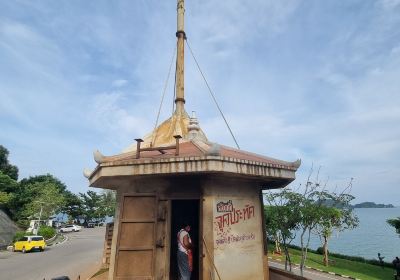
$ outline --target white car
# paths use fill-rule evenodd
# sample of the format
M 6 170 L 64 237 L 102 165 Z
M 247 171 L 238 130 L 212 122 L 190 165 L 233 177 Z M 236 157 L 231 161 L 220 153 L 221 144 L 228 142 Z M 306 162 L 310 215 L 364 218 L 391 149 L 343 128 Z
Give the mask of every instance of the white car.
M 81 230 L 81 226 L 75 225 L 67 225 L 63 227 L 61 227 L 59 231 L 62 233 L 69 232 L 77 232 Z

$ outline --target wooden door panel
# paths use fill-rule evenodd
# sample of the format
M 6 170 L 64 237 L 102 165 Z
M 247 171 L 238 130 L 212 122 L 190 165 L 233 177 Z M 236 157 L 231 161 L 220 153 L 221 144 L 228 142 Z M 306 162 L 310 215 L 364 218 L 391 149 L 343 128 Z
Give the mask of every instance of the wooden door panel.
M 118 260 L 119 258 L 117 269 L 117 277 L 142 277 L 145 279 L 152 279 L 151 275 L 153 274 L 152 270 L 152 266 L 153 252 L 151 251 L 120 251 L 118 254 Z
M 128 194 L 123 196 L 121 207 L 121 211 L 118 235 L 116 261 L 116 267 L 114 273 L 116 279 L 130 279 L 153 280 L 155 268 L 156 242 L 157 214 L 158 210 L 158 200 L 156 194 Z
M 154 243 L 154 239 L 153 235 L 154 229 L 154 223 L 131 223 L 127 222 L 122 224 L 121 227 L 120 243 L 120 247 L 152 247 Z
M 137 220 L 141 221 L 146 220 L 155 220 L 155 209 L 154 209 L 156 205 L 155 196 L 151 197 L 145 196 L 146 197 L 132 196 L 125 196 L 124 201 L 124 208 L 122 213 L 122 219 L 131 220 Z

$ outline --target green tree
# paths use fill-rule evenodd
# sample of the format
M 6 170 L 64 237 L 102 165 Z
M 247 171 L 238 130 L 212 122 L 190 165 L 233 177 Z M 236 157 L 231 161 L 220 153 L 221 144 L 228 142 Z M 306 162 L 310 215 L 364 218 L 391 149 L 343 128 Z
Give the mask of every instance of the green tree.
M 78 220 L 83 219 L 85 224 L 94 221 L 100 221 L 104 220 L 106 216 L 114 216 L 115 211 L 116 201 L 115 191 L 109 190 L 103 191 L 99 194 L 90 190 L 85 193 L 79 193 L 79 195 L 74 194 L 68 191 L 65 194 L 65 205 L 61 211 L 69 216 L 70 219 L 74 220 Z
M 267 234 L 267 236 L 269 240 L 273 240 L 275 244 L 275 252 L 279 254 L 283 253 L 282 252 L 280 244 L 281 244 L 280 229 L 280 225 L 279 212 L 277 208 L 279 206 L 264 206 L 265 226 L 266 226 L 265 230 Z
M 9 203 L 13 196 L 13 193 L 15 193 L 18 187 L 18 182 L 13 179 L 9 176 L 1 171 L 0 172 L 0 207 L 4 209 L 5 211 L 9 213 L 10 211 L 9 207 Z
M 14 179 L 12 178 L 8 175 L 4 173 L 0 169 L 0 191 L 8 193 L 13 193 L 17 191 L 18 187 L 18 182 Z
M 45 174 L 47 175 L 40 175 L 32 176 L 28 178 L 25 178 L 19 183 L 23 186 L 27 185 L 31 185 L 35 183 L 43 183 L 48 182 L 53 183 L 56 188 L 61 192 L 59 193 L 65 193 L 63 192 L 67 191 L 67 186 L 57 178 L 54 176 L 50 174 Z
M 9 176 L 1 171 L 0 172 L 0 208 L 4 210 L 8 215 L 11 215 L 11 210 L 10 203 L 14 196 L 14 193 L 17 191 L 18 187 L 18 182 L 13 179 Z
M 265 208 L 267 234 L 273 238 L 274 238 L 275 242 L 279 242 L 276 238 L 282 241 L 282 245 L 285 255 L 285 269 L 289 268 L 290 272 L 292 269 L 292 265 L 288 247 L 295 237 L 301 221 L 300 208 L 301 195 L 292 191 L 288 188 L 285 188 L 277 192 L 269 192 L 264 195 L 264 199 L 268 204 Z
M 18 168 L 15 166 L 10 164 L 8 160 L 9 152 L 4 146 L 0 145 L 0 171 L 7 175 L 14 180 L 18 180 Z
M 321 218 L 322 212 L 323 212 L 320 206 L 314 199 L 315 193 L 314 192 L 310 193 L 306 193 L 301 197 L 300 204 L 300 210 L 301 220 L 299 224 L 300 232 L 300 244 L 302 256 L 300 266 L 301 275 L 303 276 L 303 269 L 306 261 L 310 240 L 311 232 L 317 225 Z
M 387 223 L 390 225 L 395 228 L 397 233 L 400 235 L 400 217 L 398 217 L 394 219 L 389 219 L 388 218 Z
M 116 202 L 116 195 L 115 191 L 111 190 L 104 190 L 101 194 L 101 205 L 102 215 L 103 217 L 108 216 L 114 216 L 115 212 Z
M 37 211 L 39 202 L 35 202 L 36 205 L 33 205 L 34 201 L 47 201 L 46 199 L 42 199 L 41 197 L 46 196 L 45 192 L 49 192 L 50 197 L 58 197 L 53 201 L 49 201 L 52 203 L 51 207 L 55 206 L 59 203 L 64 204 L 57 198 L 62 198 L 66 191 L 66 186 L 57 178 L 49 174 L 45 175 L 34 176 L 21 180 L 17 187 L 17 190 L 9 202 L 10 210 L 13 219 L 22 227 L 27 227 L 29 221 L 29 217 L 35 214 L 35 211 Z M 50 188 L 45 186 L 53 186 Z
M 6 205 L 7 205 L 10 200 L 10 197 L 11 195 L 5 192 L 1 192 L 0 190 L 0 208 Z
M 65 202 L 64 206 L 61 210 L 61 212 L 67 214 L 70 220 L 78 220 L 82 218 L 84 211 L 83 206 L 83 202 L 79 196 L 69 191 L 65 191 Z
M 330 198 L 330 201 L 334 201 L 333 206 L 321 206 L 321 218 L 316 227 L 314 233 L 318 235 L 322 242 L 323 252 L 324 256 L 323 260 L 326 267 L 329 263 L 328 248 L 328 242 L 334 231 L 341 232 L 348 229 L 353 229 L 358 226 L 359 221 L 357 216 L 354 214 L 353 210 L 350 206 L 350 201 L 354 199 L 354 197 L 348 194 L 340 194 L 338 195 L 333 193 Z M 342 207 L 337 207 L 336 205 L 340 205 Z
M 62 209 L 65 203 L 64 197 L 55 183 L 50 181 L 46 181 L 44 182 L 37 182 L 31 185 L 30 186 L 31 190 L 34 190 L 33 200 L 24 207 L 24 214 L 28 217 L 33 217 L 37 219 L 45 220 L 48 219 Z
M 351 188 L 351 181 L 348 187 L 342 193 L 338 194 L 326 190 L 326 185 L 322 186 L 317 177 L 316 182 L 311 182 L 310 176 L 302 193 L 295 192 L 288 188 L 285 188 L 279 191 L 273 191 L 266 194 L 265 199 L 269 205 L 265 207 L 267 232 L 275 241 L 278 246 L 281 240 L 285 254 L 285 270 L 288 262 L 291 271 L 291 261 L 287 246 L 295 237 L 296 233 L 300 234 L 301 256 L 300 270 L 302 274 L 305 264 L 309 247 L 311 234 L 316 232 L 324 239 L 325 257 L 326 263 L 328 262 L 327 247 L 329 238 L 334 230 L 339 231 L 356 227 L 358 223 L 357 217 L 353 214 L 350 202 L 354 197 L 344 192 Z
M 310 243 L 311 232 L 320 227 L 322 234 L 322 238 L 325 234 L 326 245 L 325 243 L 326 250 L 328 240 L 332 233 L 331 234 L 332 229 L 342 230 L 357 226 L 358 220 L 352 213 L 350 202 L 354 197 L 346 193 L 346 191 L 351 190 L 353 178 L 341 194 L 327 191 L 327 184 L 322 184 L 319 178 L 319 169 L 318 171 L 315 180 L 310 180 L 313 173 L 313 169 L 312 167 L 305 186 L 303 190 L 302 197 L 300 204 L 301 221 L 299 226 L 301 231 L 300 238 L 301 252 L 302 254 L 300 268 L 302 277 Z M 330 208 L 335 208 L 339 209 L 339 217 L 335 219 L 336 211 Z M 328 262 L 327 250 L 326 252 L 326 262 Z
M 31 211 L 29 211 L 27 206 L 31 207 L 32 201 L 39 200 L 35 197 L 40 193 L 41 185 L 52 185 L 56 189 L 57 189 L 60 196 L 64 196 L 67 189 L 67 186 L 54 176 L 50 174 L 45 175 L 31 176 L 31 177 L 22 179 L 19 183 L 16 189 L 17 189 L 9 203 L 10 207 L 10 211 L 12 215 L 13 220 L 20 221 L 20 226 L 26 226 L 28 217 L 32 214 Z
M 340 210 L 336 208 L 332 207 L 323 206 L 321 213 L 321 219 L 315 229 L 315 233 L 320 236 L 323 243 L 323 248 L 324 256 L 323 260 L 325 266 L 328 266 L 329 261 L 328 260 L 328 241 L 332 235 L 334 228 L 340 226 L 341 214 Z
M 80 199 L 82 200 L 83 206 L 83 212 L 82 217 L 84 220 L 84 224 L 87 224 L 89 222 L 94 221 L 98 221 L 102 218 L 104 218 L 104 214 L 102 209 L 101 208 L 102 196 L 93 191 L 90 190 L 86 192 L 88 193 L 79 193 Z
M 359 223 L 358 217 L 354 213 L 353 208 L 350 203 L 355 197 L 349 194 L 343 193 L 338 194 L 334 193 L 331 193 L 330 198 L 334 203 L 332 207 L 324 207 L 324 210 L 322 218 L 318 225 L 317 230 L 320 229 L 319 235 L 323 241 L 324 261 L 325 266 L 328 266 L 329 262 L 328 255 L 328 241 L 332 235 L 334 231 L 339 232 L 350 229 L 350 230 L 356 228 Z

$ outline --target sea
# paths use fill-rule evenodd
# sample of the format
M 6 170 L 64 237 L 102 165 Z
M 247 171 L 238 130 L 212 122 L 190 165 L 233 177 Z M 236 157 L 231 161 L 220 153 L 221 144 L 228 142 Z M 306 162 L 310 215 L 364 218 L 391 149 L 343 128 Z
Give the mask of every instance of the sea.
M 388 219 L 400 217 L 400 207 L 393 208 L 358 208 L 354 209 L 354 213 L 359 217 L 359 226 L 352 230 L 347 230 L 339 233 L 335 232 L 330 239 L 328 245 L 328 251 L 347 255 L 363 257 L 367 259 L 377 259 L 378 252 L 385 257 L 384 261 L 391 262 L 396 256 L 400 257 L 400 236 L 396 233 L 395 228 L 390 226 L 386 221 Z M 322 243 L 318 236 L 312 235 L 310 242 L 310 249 L 316 249 L 322 246 Z M 295 239 L 291 244 L 300 245 L 300 239 L 298 233 Z

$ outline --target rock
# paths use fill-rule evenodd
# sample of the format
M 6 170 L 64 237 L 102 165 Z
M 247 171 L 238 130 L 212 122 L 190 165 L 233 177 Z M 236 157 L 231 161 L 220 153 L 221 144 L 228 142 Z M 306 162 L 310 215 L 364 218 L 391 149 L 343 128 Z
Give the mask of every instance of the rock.
M 4 248 L 9 245 L 12 241 L 15 234 L 18 229 L 18 228 L 10 218 L 0 209 L 0 247 L 4 247 Z

